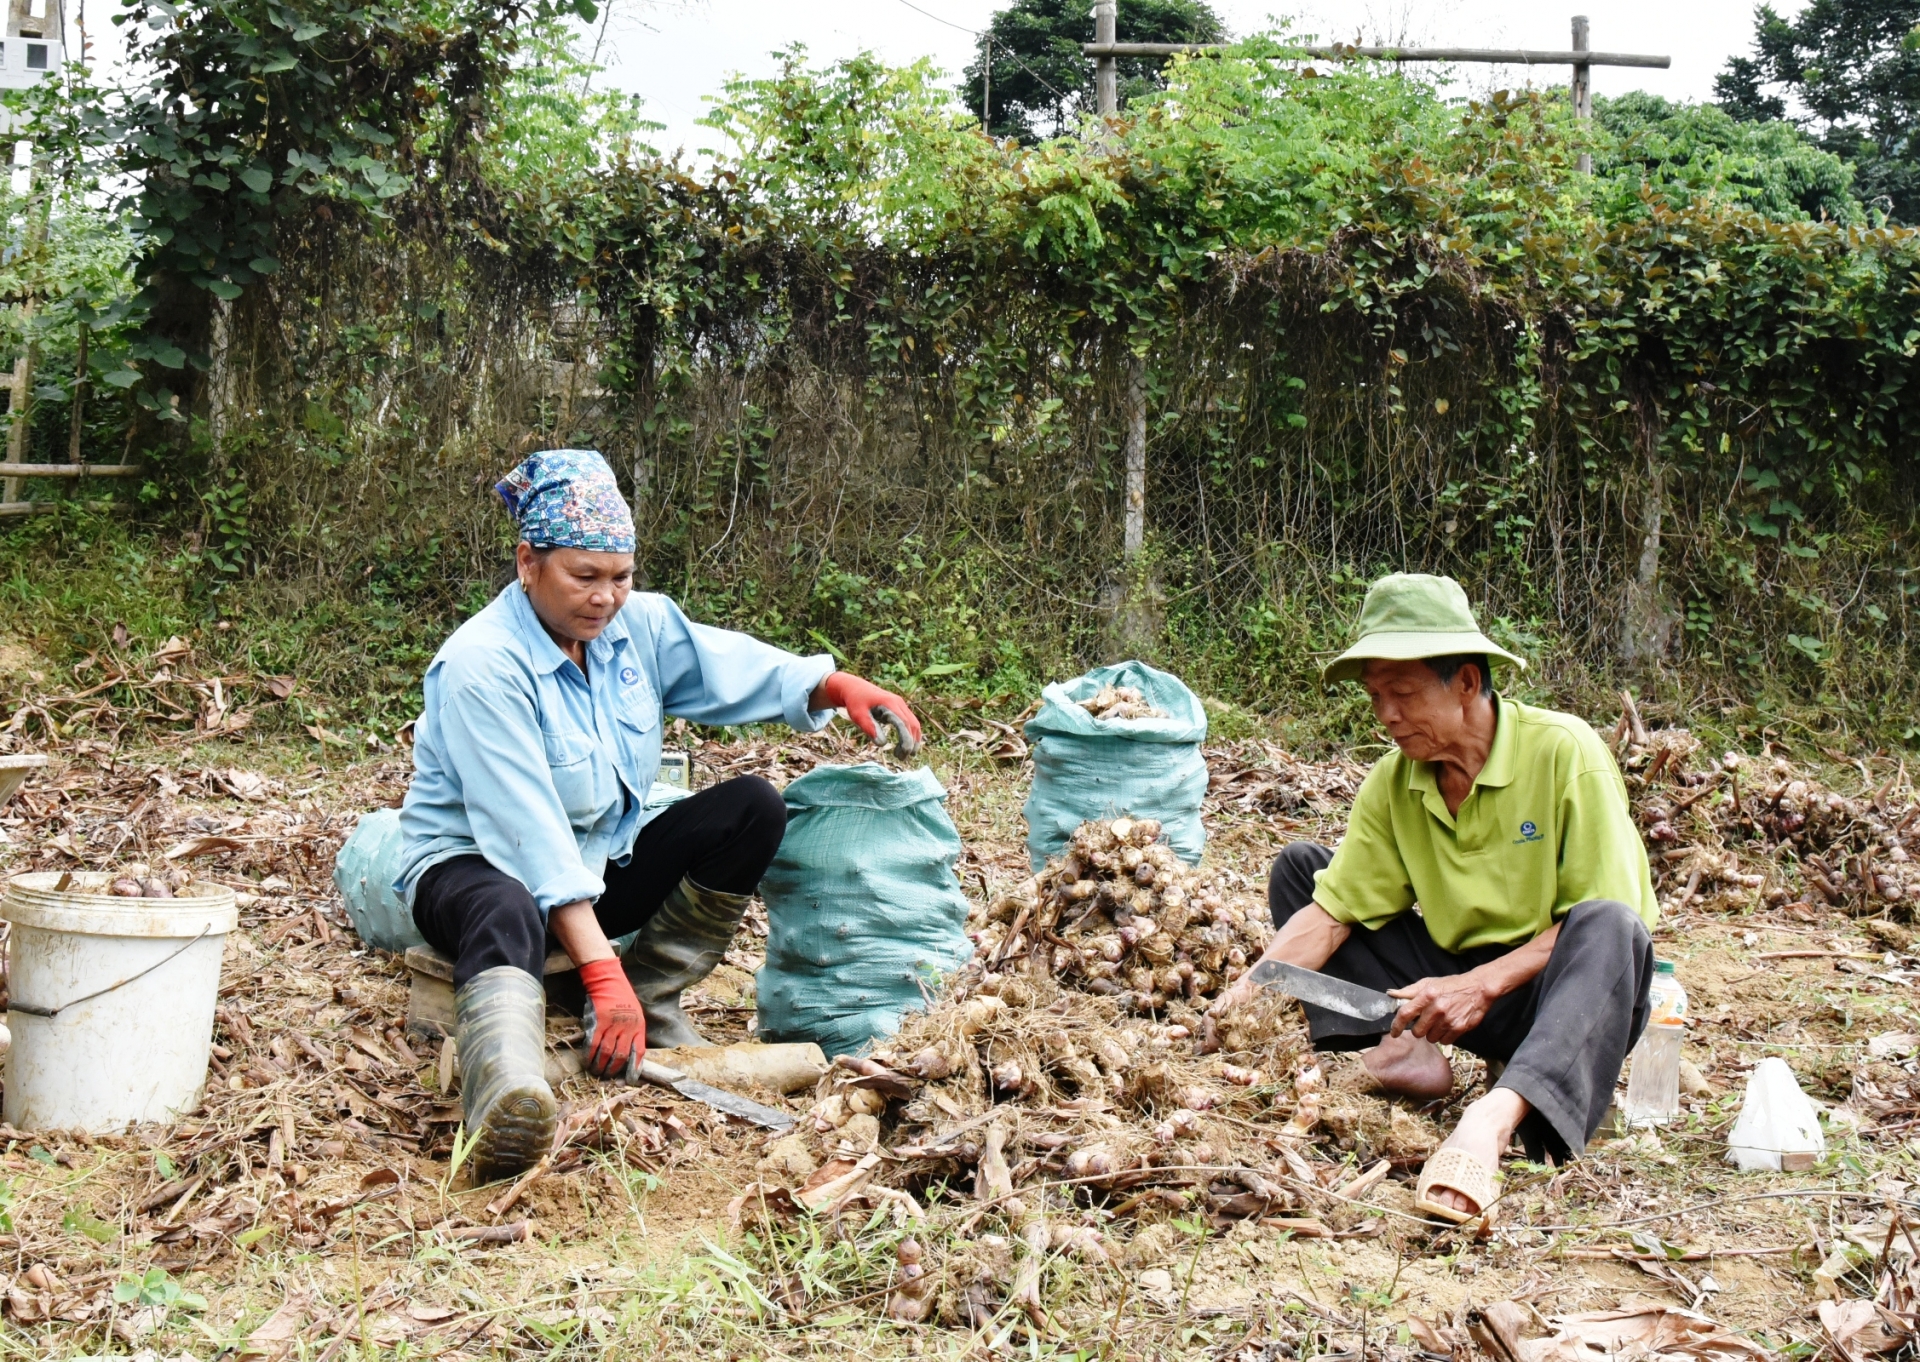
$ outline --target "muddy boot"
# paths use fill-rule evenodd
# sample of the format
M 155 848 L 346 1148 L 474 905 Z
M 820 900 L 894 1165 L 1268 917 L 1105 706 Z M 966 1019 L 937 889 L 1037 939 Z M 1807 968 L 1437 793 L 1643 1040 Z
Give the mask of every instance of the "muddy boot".
M 700 887 L 689 878 L 683 878 L 623 953 L 623 966 L 646 1015 L 648 1048 L 665 1049 L 710 1043 L 690 1024 L 679 1002 L 682 991 L 705 979 L 723 959 L 751 896 L 723 893 Z
M 461 1093 L 466 1133 L 479 1138 L 470 1157 L 479 1179 L 488 1180 L 515 1175 L 549 1152 L 555 1128 L 556 1103 L 544 1075 L 545 1043 L 545 996 L 541 981 L 519 968 L 497 965 L 478 974 L 456 992 L 456 1050 L 461 1076 Z

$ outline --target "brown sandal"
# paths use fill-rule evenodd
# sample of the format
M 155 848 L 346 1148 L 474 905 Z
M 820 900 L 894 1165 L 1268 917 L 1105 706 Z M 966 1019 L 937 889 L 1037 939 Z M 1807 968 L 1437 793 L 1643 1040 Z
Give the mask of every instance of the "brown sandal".
M 1500 1177 L 1464 1150 L 1457 1147 L 1442 1147 L 1428 1159 L 1418 1180 L 1414 1205 L 1417 1211 L 1457 1224 L 1472 1220 L 1485 1213 L 1497 1198 Z M 1431 1193 L 1437 1187 L 1458 1193 L 1474 1203 L 1474 1211 L 1465 1212 L 1432 1200 Z

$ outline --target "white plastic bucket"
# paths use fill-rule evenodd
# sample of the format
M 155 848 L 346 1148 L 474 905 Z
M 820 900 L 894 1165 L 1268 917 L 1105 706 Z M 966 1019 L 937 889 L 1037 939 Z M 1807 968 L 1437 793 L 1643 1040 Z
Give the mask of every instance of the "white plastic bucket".
M 4 1119 L 15 1128 L 117 1131 L 139 1122 L 166 1122 L 199 1106 L 204 1094 L 225 937 L 238 923 L 233 891 L 213 884 L 189 884 L 173 899 L 136 899 L 109 895 L 110 872 L 74 872 L 64 889 L 55 889 L 60 873 L 35 873 L 11 877 L 0 905 L 0 916 L 11 922 L 8 1019 L 13 1039 L 5 1064 Z M 55 1012 L 50 1018 L 22 1008 Z

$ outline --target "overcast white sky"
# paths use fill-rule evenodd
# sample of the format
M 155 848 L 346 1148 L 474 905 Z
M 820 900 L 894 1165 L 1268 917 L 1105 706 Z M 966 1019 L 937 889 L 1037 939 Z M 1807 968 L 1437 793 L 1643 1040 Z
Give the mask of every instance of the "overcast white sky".
M 600 57 L 613 84 L 643 96 L 649 116 L 668 126 L 655 140 L 662 151 L 714 145 L 715 134 L 694 124 L 729 72 L 759 75 L 773 71 L 769 52 L 798 40 L 823 62 L 868 50 L 895 64 L 927 55 L 956 76 L 973 54 L 973 36 L 1002 0 L 773 0 L 614 0 Z M 1534 0 L 1359 0 L 1303 0 L 1280 6 L 1269 0 L 1210 0 L 1236 36 L 1269 28 L 1275 15 L 1291 16 L 1295 30 L 1329 40 L 1488 47 L 1567 48 L 1573 13 L 1589 15 L 1594 49 L 1670 55 L 1671 70 L 1595 68 L 1595 92 L 1609 95 L 1638 88 L 1676 98 L 1711 99 L 1713 78 L 1730 55 L 1750 51 L 1755 0 L 1573 0 L 1561 5 L 1543 5 Z M 1564 68 L 1460 67 L 1463 88 L 1475 90 L 1565 81 Z M 1775 8 L 1790 16 L 1803 4 L 1788 0 Z

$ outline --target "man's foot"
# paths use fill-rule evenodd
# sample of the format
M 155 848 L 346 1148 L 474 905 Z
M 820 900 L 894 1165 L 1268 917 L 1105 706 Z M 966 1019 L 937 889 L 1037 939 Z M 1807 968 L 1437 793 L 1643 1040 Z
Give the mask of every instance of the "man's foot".
M 1441 1146 L 1442 1150 L 1460 1150 L 1491 1175 L 1497 1174 L 1501 1157 L 1519 1123 L 1531 1109 L 1526 1100 L 1510 1089 L 1495 1088 L 1468 1107 L 1455 1131 Z M 1478 1215 L 1487 1207 L 1451 1187 L 1433 1186 L 1427 1193 L 1427 1200 L 1466 1216 Z
M 1398 1036 L 1386 1036 L 1374 1047 L 1361 1053 L 1362 1063 L 1381 1086 L 1394 1093 L 1427 1100 L 1445 1097 L 1453 1090 L 1453 1073 L 1449 1062 L 1437 1045 L 1406 1032 Z

